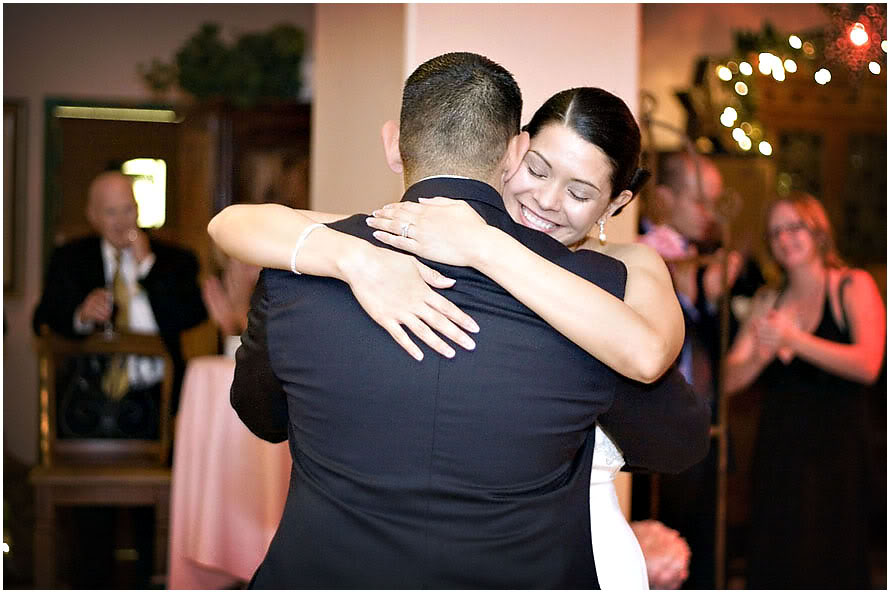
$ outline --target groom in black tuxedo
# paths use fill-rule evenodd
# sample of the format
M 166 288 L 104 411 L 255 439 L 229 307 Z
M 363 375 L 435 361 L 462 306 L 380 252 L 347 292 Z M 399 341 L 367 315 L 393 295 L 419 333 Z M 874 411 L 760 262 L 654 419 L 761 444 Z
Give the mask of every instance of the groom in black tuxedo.
M 479 323 L 475 350 L 447 360 L 426 349 L 422 362 L 414 362 L 359 306 L 345 282 L 264 269 L 259 280 L 239 352 L 231 396 L 233 405 L 247 426 L 266 440 L 289 440 L 293 463 L 290 490 L 279 528 L 251 584 L 256 588 L 588 588 L 598 585 L 591 551 L 588 492 L 595 423 L 600 421 L 621 449 L 630 467 L 677 472 L 704 456 L 708 446 L 709 413 L 674 370 L 652 387 L 626 381 L 571 343 L 497 285 L 474 270 L 424 262 L 457 281 L 447 296 Z M 544 234 L 513 223 L 498 192 L 521 161 L 529 138 L 519 132 L 522 94 L 508 71 L 480 55 L 460 53 L 439 56 L 421 65 L 405 82 L 399 134 L 390 129 L 387 151 L 390 162 L 403 164 L 407 189 L 404 200 L 441 196 L 467 200 L 488 223 L 502 229 L 541 255 L 623 297 L 627 270 L 619 261 L 590 251 L 574 253 Z M 328 226 L 386 248 L 374 240 L 361 214 Z

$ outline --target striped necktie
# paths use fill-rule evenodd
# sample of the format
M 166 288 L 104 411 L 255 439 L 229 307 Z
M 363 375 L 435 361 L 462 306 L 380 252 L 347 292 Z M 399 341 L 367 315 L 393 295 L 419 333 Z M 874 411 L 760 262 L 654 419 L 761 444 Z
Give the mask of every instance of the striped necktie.
M 114 319 L 113 318 L 115 331 L 119 331 L 129 329 L 129 292 L 122 268 L 122 250 L 117 250 L 115 254 L 116 266 L 112 284 L 113 300 L 115 306 Z M 129 382 L 127 356 L 122 354 L 116 354 L 111 356 L 108 367 L 103 377 L 102 386 L 104 392 L 113 399 L 118 400 L 126 394 L 129 388 Z

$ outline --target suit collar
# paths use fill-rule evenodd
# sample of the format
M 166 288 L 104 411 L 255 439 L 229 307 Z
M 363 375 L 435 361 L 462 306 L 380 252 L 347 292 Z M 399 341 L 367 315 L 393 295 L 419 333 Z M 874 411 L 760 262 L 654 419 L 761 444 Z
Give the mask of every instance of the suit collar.
M 489 184 L 469 178 L 446 176 L 428 177 L 417 182 L 408 188 L 401 201 L 416 201 L 420 198 L 441 196 L 485 203 L 507 214 L 501 195 Z

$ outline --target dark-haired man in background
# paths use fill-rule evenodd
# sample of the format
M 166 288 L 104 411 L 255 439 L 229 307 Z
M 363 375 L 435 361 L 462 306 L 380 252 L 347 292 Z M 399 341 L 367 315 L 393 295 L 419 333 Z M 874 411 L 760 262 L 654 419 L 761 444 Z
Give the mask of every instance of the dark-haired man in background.
M 643 217 L 640 241 L 654 248 L 667 262 L 684 316 L 686 336 L 677 365 L 697 396 L 712 409 L 712 422 L 716 423 L 720 336 L 719 305 L 725 293 L 721 252 L 717 250 L 721 240 L 718 207 L 724 191 L 722 174 L 710 158 L 685 152 L 665 153 L 660 160 L 659 182 L 655 189 L 654 222 Z M 689 577 L 683 586 L 688 589 L 711 589 L 715 587 L 715 545 L 717 465 L 717 451 L 713 448 L 705 459 L 677 475 L 658 476 L 658 518 L 686 538 L 691 550 Z M 749 261 L 743 279 L 739 276 L 745 263 L 739 252 L 732 251 L 727 254 L 728 282 L 733 294 L 745 292 L 750 296 L 763 281 L 753 260 Z M 634 489 L 634 506 L 648 513 L 650 492 L 644 487 Z M 737 324 L 731 315 L 730 339 Z M 710 253 L 708 261 L 698 258 Z

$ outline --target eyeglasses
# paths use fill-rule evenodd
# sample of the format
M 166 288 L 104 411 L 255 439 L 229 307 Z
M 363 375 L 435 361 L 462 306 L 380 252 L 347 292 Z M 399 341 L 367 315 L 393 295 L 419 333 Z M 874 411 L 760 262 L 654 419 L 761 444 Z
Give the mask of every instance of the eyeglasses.
M 794 233 L 809 229 L 803 221 L 799 221 L 797 222 L 789 223 L 771 228 L 766 232 L 768 240 L 775 240 L 784 232 Z

